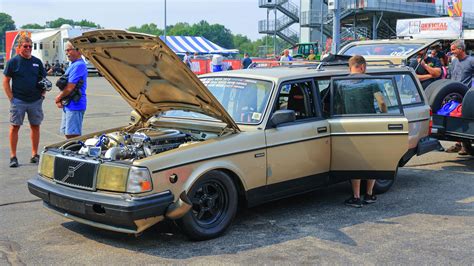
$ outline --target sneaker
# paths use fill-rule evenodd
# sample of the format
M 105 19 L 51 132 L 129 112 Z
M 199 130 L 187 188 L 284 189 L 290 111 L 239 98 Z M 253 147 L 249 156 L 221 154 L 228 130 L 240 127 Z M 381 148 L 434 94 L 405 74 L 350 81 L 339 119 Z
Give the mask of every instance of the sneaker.
M 19 165 L 18 161 L 16 157 L 12 157 L 11 156 L 10 161 L 9 167 L 14 168 L 18 167 Z
M 377 199 L 378 198 L 374 195 L 368 195 L 367 193 L 364 197 L 363 203 L 366 204 L 371 204 L 376 203 Z
M 456 144 L 452 146 L 447 149 L 446 150 L 447 153 L 456 153 L 460 151 L 461 151 L 462 147 L 461 144 L 457 143 Z
M 40 158 L 38 154 L 34 155 L 32 158 L 31 156 L 30 163 L 38 164 L 37 163 L 39 162 L 39 158 Z
M 358 198 L 352 197 L 344 201 L 345 205 L 353 207 L 358 208 L 362 207 L 362 202 L 360 198 Z

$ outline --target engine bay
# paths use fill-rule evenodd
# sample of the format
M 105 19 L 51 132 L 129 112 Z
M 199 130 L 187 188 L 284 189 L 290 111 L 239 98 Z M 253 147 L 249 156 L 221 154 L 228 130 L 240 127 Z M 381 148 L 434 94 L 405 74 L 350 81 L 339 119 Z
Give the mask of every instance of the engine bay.
M 207 139 L 217 137 L 218 134 L 193 130 L 183 130 L 164 128 L 146 127 L 148 128 L 141 128 L 133 132 L 125 130 L 111 132 L 93 136 L 93 137 L 81 140 L 70 141 L 57 148 L 57 151 L 67 156 L 82 158 L 82 159 L 108 161 L 132 161 L 144 158 L 170 150 L 203 141 Z

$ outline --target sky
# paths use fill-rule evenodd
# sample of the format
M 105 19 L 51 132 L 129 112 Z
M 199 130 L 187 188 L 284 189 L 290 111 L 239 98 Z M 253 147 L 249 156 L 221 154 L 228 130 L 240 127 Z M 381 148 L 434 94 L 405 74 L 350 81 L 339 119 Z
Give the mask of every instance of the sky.
M 164 29 L 164 0 L 136 0 L 132 1 L 118 0 L 16 0 L 0 0 L 0 11 L 11 15 L 17 27 L 31 23 L 37 23 L 43 26 L 46 21 L 54 20 L 60 17 L 77 21 L 84 19 L 95 23 L 105 28 L 122 29 L 154 22 L 159 28 Z M 204 20 L 212 24 L 216 23 L 221 24 L 231 30 L 233 34 L 243 34 L 253 40 L 264 37 L 258 33 L 258 21 L 266 19 L 266 9 L 258 8 L 258 0 L 166 0 L 167 25 L 173 25 L 179 22 L 187 22 L 191 24 Z
M 160 28 L 164 28 L 164 6 L 165 0 L 137 0 L 131 1 L 117 0 L 0 0 L 0 11 L 11 15 L 17 27 L 31 23 L 37 23 L 43 26 L 46 21 L 54 20 L 60 17 L 77 21 L 84 19 L 100 25 L 105 28 L 118 29 L 123 29 L 150 23 L 155 23 Z M 231 30 L 233 34 L 241 34 L 255 40 L 264 36 L 258 33 L 258 21 L 266 19 L 266 9 L 258 8 L 258 0 L 166 0 L 167 25 L 173 25 L 178 22 L 187 22 L 191 24 L 204 20 L 212 24 L 216 23 L 221 24 Z M 463 11 L 474 12 L 474 0 L 463 0 Z M 443 4 L 443 0 L 436 0 L 439 5 Z M 300 0 L 290 0 L 299 4 Z

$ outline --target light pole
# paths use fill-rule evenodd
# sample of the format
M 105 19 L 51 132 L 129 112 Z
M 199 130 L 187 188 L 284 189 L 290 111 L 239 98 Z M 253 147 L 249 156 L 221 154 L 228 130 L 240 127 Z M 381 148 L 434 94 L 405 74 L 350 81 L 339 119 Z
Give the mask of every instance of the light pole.
M 164 0 L 164 38 L 165 44 L 167 44 L 166 33 L 166 25 L 167 27 L 166 15 L 167 11 L 165 10 L 167 9 L 166 6 L 166 0 Z

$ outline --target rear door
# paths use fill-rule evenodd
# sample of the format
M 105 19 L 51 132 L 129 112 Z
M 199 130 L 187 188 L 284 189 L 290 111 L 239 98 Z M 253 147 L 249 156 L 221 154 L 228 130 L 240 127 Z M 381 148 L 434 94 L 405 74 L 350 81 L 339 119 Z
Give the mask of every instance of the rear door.
M 375 77 L 364 75 L 352 75 L 347 77 L 331 78 L 331 112 L 329 122 L 331 134 L 331 170 L 330 174 L 331 182 L 337 182 L 342 180 L 355 178 L 362 179 L 393 179 L 396 173 L 398 163 L 408 148 L 408 122 L 404 115 L 395 80 L 391 77 Z

